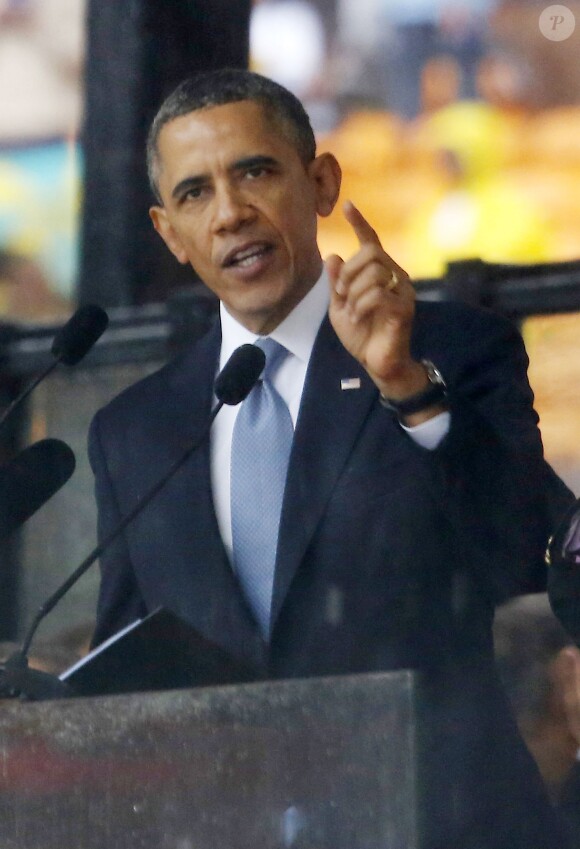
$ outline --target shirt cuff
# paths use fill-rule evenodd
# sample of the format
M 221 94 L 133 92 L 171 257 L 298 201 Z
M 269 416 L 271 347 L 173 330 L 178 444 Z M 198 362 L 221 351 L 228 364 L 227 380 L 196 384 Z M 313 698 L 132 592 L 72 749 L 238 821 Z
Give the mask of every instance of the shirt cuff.
M 450 429 L 451 415 L 450 411 L 444 411 L 439 414 L 418 425 L 412 427 L 408 427 L 402 424 L 400 425 L 418 445 L 428 450 L 433 450 L 437 448 Z

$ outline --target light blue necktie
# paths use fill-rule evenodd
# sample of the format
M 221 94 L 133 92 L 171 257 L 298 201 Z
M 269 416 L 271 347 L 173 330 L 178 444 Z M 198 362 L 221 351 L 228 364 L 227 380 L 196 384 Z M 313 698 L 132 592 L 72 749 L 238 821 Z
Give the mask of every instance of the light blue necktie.
M 293 426 L 288 407 L 271 382 L 273 375 L 288 352 L 283 346 L 269 337 L 255 342 L 266 354 L 266 364 L 262 377 L 242 404 L 233 429 L 231 464 L 231 510 L 234 568 L 265 639 L 269 638 L 272 595 L 280 519 L 288 464 L 293 436 Z

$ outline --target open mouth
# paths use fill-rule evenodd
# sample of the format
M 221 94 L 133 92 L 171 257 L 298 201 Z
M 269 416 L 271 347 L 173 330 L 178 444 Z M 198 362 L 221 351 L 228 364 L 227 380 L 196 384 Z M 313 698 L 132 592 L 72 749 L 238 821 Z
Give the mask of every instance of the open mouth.
M 273 245 L 263 244 L 255 244 L 230 252 L 226 257 L 223 263 L 223 267 L 249 268 L 265 256 L 273 251 Z

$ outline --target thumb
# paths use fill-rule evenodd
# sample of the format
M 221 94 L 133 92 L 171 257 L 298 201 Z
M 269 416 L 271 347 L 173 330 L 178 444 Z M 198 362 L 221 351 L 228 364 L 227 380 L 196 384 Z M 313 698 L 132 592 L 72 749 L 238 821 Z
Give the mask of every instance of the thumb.
M 338 255 L 334 254 L 327 257 L 325 261 L 325 264 L 333 292 L 334 292 L 342 266 L 344 265 L 344 261 Z

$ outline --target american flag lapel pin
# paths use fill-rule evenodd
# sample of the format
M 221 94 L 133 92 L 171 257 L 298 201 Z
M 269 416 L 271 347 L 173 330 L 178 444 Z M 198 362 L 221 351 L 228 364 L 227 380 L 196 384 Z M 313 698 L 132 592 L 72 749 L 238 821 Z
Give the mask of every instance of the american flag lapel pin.
M 360 389 L 361 385 L 361 380 L 357 377 L 353 377 L 349 378 L 341 378 L 341 390 L 355 390 Z

